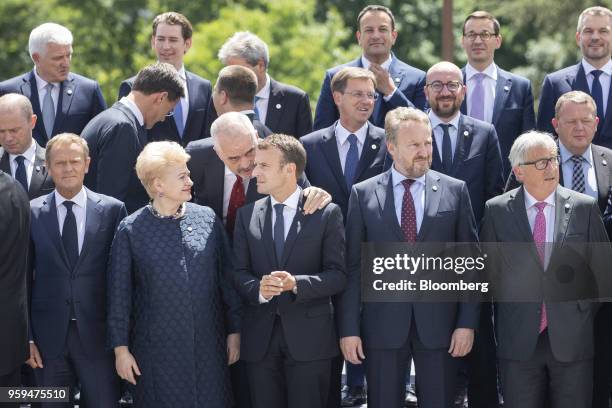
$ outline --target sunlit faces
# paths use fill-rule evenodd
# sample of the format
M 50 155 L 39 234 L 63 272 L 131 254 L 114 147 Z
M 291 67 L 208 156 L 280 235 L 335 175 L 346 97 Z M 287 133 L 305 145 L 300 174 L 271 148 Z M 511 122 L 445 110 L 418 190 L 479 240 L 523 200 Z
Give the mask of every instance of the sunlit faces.
M 58 83 L 66 80 L 70 71 L 71 58 L 72 54 L 72 45 L 62 45 L 54 43 L 47 43 L 44 53 L 33 53 L 32 58 L 36 66 L 36 70 L 39 76 L 47 82 Z
M 170 25 L 162 23 L 157 26 L 155 35 L 151 39 L 151 45 L 155 52 L 159 61 L 169 63 L 173 65 L 178 70 L 182 67 L 184 56 L 190 48 L 192 43 L 191 38 L 187 39 L 183 38 L 181 25 Z
M 356 78 L 352 79 L 348 79 L 344 92 L 333 92 L 334 101 L 338 108 L 340 115 L 340 120 L 343 126 L 351 131 L 355 131 L 363 126 L 367 121 L 371 115 L 374 108 L 375 100 L 374 98 L 375 90 L 373 82 L 369 79 L 363 79 Z
M 26 118 L 19 108 L 14 109 L 0 110 L 0 145 L 10 154 L 18 155 L 24 153 L 32 144 L 32 131 L 36 122 L 36 115 L 32 115 L 30 118 Z
M 48 171 L 54 182 L 57 190 L 63 197 L 70 198 L 77 194 L 82 188 L 84 177 L 88 170 L 90 162 L 90 158 L 85 156 L 82 147 L 75 143 L 61 143 L 53 146 L 49 162 L 46 163 Z
M 531 149 L 528 153 L 524 164 L 514 167 L 513 170 L 518 180 L 522 182 L 526 190 L 538 200 L 542 200 L 549 196 L 556 189 L 559 179 L 559 167 L 557 159 L 558 153 L 556 146 L 548 148 L 542 146 L 538 146 Z M 547 160 L 546 167 L 542 169 L 536 168 L 537 162 Z
M 462 39 L 462 46 L 466 53 L 469 62 L 473 65 L 481 65 L 485 67 L 491 64 L 493 61 L 495 51 L 501 46 L 502 40 L 501 35 L 495 35 L 494 23 L 491 20 L 482 18 L 472 18 L 466 22 Z M 491 37 L 487 39 L 482 39 L 487 36 Z
M 449 67 L 440 67 L 434 70 L 430 70 L 427 75 L 427 84 L 425 88 L 425 94 L 428 102 L 432 110 L 439 118 L 448 119 L 452 118 L 459 110 L 465 96 L 465 87 L 462 82 L 462 74 L 460 70 Z M 457 81 L 460 85 L 457 90 L 453 92 L 448 89 L 448 83 L 457 83 Z M 430 84 L 438 82 L 444 85 L 439 92 L 435 91 Z
M 243 178 L 251 178 L 255 164 L 255 156 L 257 143 L 257 139 L 255 135 L 248 133 L 243 133 L 245 134 L 228 136 L 221 135 L 217 137 L 214 148 L 218 156 L 229 169 L 235 174 Z
M 605 16 L 596 16 L 590 15 L 583 18 L 583 25 L 580 31 L 576 33 L 576 41 L 583 55 L 587 61 L 599 68 L 609 60 L 611 51 L 610 47 L 611 27 L 611 22 L 609 18 Z
M 395 169 L 406 177 L 415 178 L 423 176 L 430 169 L 432 158 L 432 139 L 430 127 L 421 122 L 409 120 L 401 123 L 397 131 L 397 137 L 395 142 L 387 142 L 387 147 L 389 152 L 393 158 Z
M 181 204 L 190 200 L 191 200 L 191 188 L 193 185 L 186 163 L 176 163 L 168 166 L 161 177 L 155 179 L 153 183 L 157 193 L 161 193 L 165 199 L 176 203 L 177 204 Z
M 295 163 L 283 163 L 282 154 L 277 148 L 269 148 L 264 150 L 257 150 L 255 160 L 256 165 L 252 175 L 257 178 L 257 191 L 261 194 L 269 194 L 276 197 L 284 195 L 282 193 L 290 186 L 295 188 Z
M 393 30 L 391 17 L 383 11 L 368 11 L 362 17 L 360 21 L 359 31 L 357 31 L 356 35 L 358 42 L 362 49 L 364 54 L 368 60 L 376 62 L 385 60 L 389 57 L 392 47 L 395 43 L 397 36 L 397 32 Z
M 592 105 L 585 103 L 575 103 L 571 101 L 567 101 L 561 107 L 559 114 L 559 118 L 553 118 L 553 125 L 557 133 L 562 144 L 573 154 L 582 155 L 591 143 L 597 130 L 598 119 Z

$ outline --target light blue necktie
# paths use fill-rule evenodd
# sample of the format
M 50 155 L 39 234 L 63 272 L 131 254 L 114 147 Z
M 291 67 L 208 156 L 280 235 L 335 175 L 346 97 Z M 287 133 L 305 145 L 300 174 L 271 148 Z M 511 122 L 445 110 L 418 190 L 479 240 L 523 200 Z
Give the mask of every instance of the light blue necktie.
M 51 83 L 49 83 L 45 86 L 46 92 L 43 102 L 42 112 L 43 116 L 43 121 L 48 140 L 53 136 L 52 134 L 54 125 L 55 115 L 55 110 L 53 101 L 52 96 L 52 92 L 54 85 Z
M 255 96 L 254 101 L 254 108 L 255 120 L 256 118 L 259 122 L 260 121 L 260 117 L 258 108 L 257 106 L 257 102 L 262 98 L 258 96 Z
M 175 106 L 173 115 L 176 125 L 179 136 L 180 137 L 182 138 L 184 129 L 183 115 L 182 104 L 182 98 L 180 98 L 178 102 Z

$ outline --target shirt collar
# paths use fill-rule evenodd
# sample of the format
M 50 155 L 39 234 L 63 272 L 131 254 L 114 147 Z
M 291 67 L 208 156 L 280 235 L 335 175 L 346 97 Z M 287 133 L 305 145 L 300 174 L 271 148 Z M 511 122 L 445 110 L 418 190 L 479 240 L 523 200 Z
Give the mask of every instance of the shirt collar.
M 9 154 L 9 160 L 12 161 L 18 156 L 22 156 L 28 161 L 32 163 L 34 163 L 35 160 L 36 146 L 34 139 L 32 139 L 32 144 L 21 154 L 13 155 L 15 154 Z
M 395 169 L 395 164 L 393 164 L 391 168 L 391 173 L 393 186 L 395 187 L 399 184 L 403 182 L 403 180 L 407 179 L 408 178 Z M 425 178 L 426 172 L 424 175 L 418 178 L 414 179 L 415 181 L 416 182 L 425 185 Z
M 563 164 L 569 160 L 570 160 L 573 155 L 563 144 L 559 139 L 559 152 L 561 159 L 561 163 Z M 593 161 L 591 145 L 589 145 L 585 151 L 581 156 L 586 161 L 593 167 Z
M 458 129 L 459 125 L 460 112 L 458 110 L 457 112 L 453 119 L 452 119 L 448 122 L 444 122 L 430 109 L 428 113 L 429 118 L 431 123 L 432 129 L 435 129 L 438 125 L 443 124 L 449 124 Z
M 293 210 L 297 210 L 302 189 L 298 186 L 296 186 L 296 190 L 284 201 L 280 204 L 283 204 L 289 208 Z M 272 195 L 270 195 L 271 203 L 273 208 L 274 205 L 279 203 L 278 201 L 274 199 Z
M 184 65 L 183 64 L 179 70 L 177 70 L 179 76 L 182 80 L 186 82 L 186 74 Z
M 392 58 L 391 54 L 390 54 L 387 60 L 381 64 L 381 67 L 387 71 L 389 71 L 389 68 L 392 62 Z M 362 54 L 361 61 L 363 68 L 368 69 L 370 66 L 371 62 L 363 55 Z
M 254 115 L 255 113 L 254 109 L 246 109 L 248 110 L 243 110 L 238 112 L 248 116 L 249 115 Z
M 466 81 L 469 81 L 475 75 L 479 73 L 485 74 L 488 77 L 494 80 L 497 80 L 497 75 L 498 73 L 496 65 L 492 63 L 484 70 L 482 72 L 477 70 L 472 66 L 468 63 L 466 66 Z
M 368 129 L 368 124 L 367 122 L 360 128 L 356 132 L 351 132 L 342 126 L 342 125 L 339 119 L 336 123 L 335 132 L 336 137 L 340 145 L 342 145 L 347 141 L 349 134 L 354 134 L 357 138 L 360 144 L 362 145 L 364 144 Z
M 266 82 L 264 86 L 256 95 L 259 99 L 269 99 L 271 86 L 270 85 L 270 78 L 268 74 L 266 72 Z
M 36 65 L 33 70 L 35 76 L 38 92 L 44 91 L 46 86 L 50 82 L 45 81 L 42 77 L 41 78 L 37 72 L 37 70 Z M 59 85 L 59 83 L 51 83 L 55 86 Z
M 83 186 L 80 191 L 74 197 L 69 200 L 75 203 L 78 207 L 85 208 L 87 198 L 86 191 Z M 56 190 L 54 192 L 56 204 L 56 207 L 59 207 L 63 202 L 68 200 L 64 197 Z
M 536 203 L 541 202 L 537 200 L 527 191 L 527 189 L 523 187 L 525 198 L 525 204 L 527 209 L 534 207 Z M 555 207 L 555 192 L 557 191 L 553 191 L 543 202 L 544 202 L 548 205 Z
M 123 97 L 118 101 L 127 107 L 136 117 L 140 125 L 140 126 L 144 126 L 144 118 L 138 106 L 133 101 L 126 97 Z
M 592 71 L 597 69 L 583 58 L 582 61 L 583 68 L 585 72 L 585 75 L 589 75 Z M 612 76 L 612 60 L 608 60 L 608 61 L 600 70 L 602 71 L 609 76 Z

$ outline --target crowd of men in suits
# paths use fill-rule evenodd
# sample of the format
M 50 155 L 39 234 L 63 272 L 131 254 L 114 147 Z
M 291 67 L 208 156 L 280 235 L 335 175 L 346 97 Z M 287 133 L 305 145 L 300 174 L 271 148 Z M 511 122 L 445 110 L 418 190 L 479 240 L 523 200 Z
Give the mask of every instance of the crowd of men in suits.
M 115 229 L 123 217 L 148 204 L 149 198 L 135 171 L 136 159 L 150 141 L 176 141 L 188 151 L 194 203 L 211 207 L 225 226 L 234 250 L 234 283 L 243 303 L 240 361 L 230 368 L 237 407 L 330 407 L 367 405 L 381 408 L 400 407 L 414 399 L 405 389 L 412 358 L 416 368 L 418 405 L 423 408 L 463 406 L 465 394 L 472 408 L 513 407 L 609 408 L 612 365 L 612 311 L 609 303 L 578 301 L 567 303 L 362 302 L 360 274 L 363 242 L 525 242 L 535 247 L 521 261 L 544 279 L 555 256 L 542 249 L 546 243 L 607 242 L 612 235 L 612 117 L 608 110 L 612 96 L 612 11 L 603 7 L 588 7 L 578 18 L 576 40 L 582 56 L 578 64 L 545 76 L 536 120 L 531 81 L 501 69 L 493 59 L 502 42 L 499 22 L 488 12 L 478 10 L 465 18 L 461 43 L 469 62 L 462 68 L 443 60 L 424 72 L 400 60 L 392 51 L 397 35 L 393 12 L 384 6 L 368 5 L 358 14 L 356 38 L 363 54 L 354 60 L 326 71 L 313 119 L 307 93 L 270 77 L 268 45 L 251 32 L 235 32 L 217 53 L 224 66 L 213 83 L 187 70 L 183 61 L 192 44 L 192 26 L 186 17 L 176 12 L 161 13 L 152 23 L 151 46 L 159 61 L 120 83 L 117 102 L 108 108 L 96 81 L 70 72 L 73 37 L 66 27 L 49 22 L 32 29 L 28 47 L 35 68 L 0 84 L 0 250 L 0 323 L 10 335 L 0 337 L 0 385 L 79 386 L 86 407 L 117 407 L 120 394 L 112 350 L 106 346 L 106 267 Z M 346 389 L 341 393 L 342 366 L 346 366 Z

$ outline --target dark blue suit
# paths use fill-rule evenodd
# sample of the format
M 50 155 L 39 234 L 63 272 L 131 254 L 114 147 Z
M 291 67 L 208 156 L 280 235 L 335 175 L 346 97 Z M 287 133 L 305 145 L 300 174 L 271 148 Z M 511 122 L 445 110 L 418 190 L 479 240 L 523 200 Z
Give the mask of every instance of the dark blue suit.
M 544 79 L 540 99 L 537 121 L 537 129 L 555 134 L 551 121 L 555 114 L 555 105 L 559 97 L 565 93 L 575 90 L 582 91 L 590 95 L 590 91 L 583 66 L 581 61 L 577 64 L 546 75 Z M 596 133 L 592 143 L 603 146 L 608 148 L 612 148 L 612 114 L 608 113 L 605 118 L 600 118 L 600 122 Z M 608 97 L 608 108 L 612 107 L 612 90 Z
M 172 118 L 156 123 L 153 128 L 147 131 L 149 140 L 156 141 L 170 140 L 178 143 L 185 147 L 189 142 L 200 139 L 205 138 L 211 124 L 207 119 L 207 113 L 212 103 L 211 94 L 212 90 L 210 81 L 188 71 L 185 71 L 188 96 L 189 100 L 189 109 L 182 137 L 179 136 L 175 120 Z M 136 76 L 123 81 L 120 86 L 118 97 L 119 99 L 129 94 Z
M 87 197 L 84 240 L 79 257 L 74 269 L 71 268 L 62 243 L 54 193 L 31 200 L 31 229 L 33 277 L 31 284 L 31 334 L 42 356 L 44 368 L 38 370 L 37 376 L 42 380 L 41 386 L 69 386 L 68 374 L 64 371 L 67 364 L 71 365 L 78 376 L 87 406 L 117 406 L 118 391 L 118 379 L 114 371 L 114 357 L 106 342 L 106 273 L 111 244 L 118 224 L 127 214 L 125 206 L 116 199 L 86 190 Z M 68 339 L 72 333 L 79 337 L 82 350 L 76 352 Z M 76 321 L 71 321 L 73 309 Z M 66 354 L 71 357 L 68 364 Z
M 384 122 L 387 112 L 401 106 L 415 107 L 422 110 L 426 107 L 426 100 L 424 94 L 424 86 L 426 81 L 425 72 L 409 65 L 401 61 L 392 54 L 392 61 L 389 69 L 389 73 L 394 82 L 397 89 L 389 101 L 384 100 L 383 95 L 379 95 L 369 122 L 379 127 L 384 127 Z M 334 123 L 339 117 L 339 112 L 334 102 L 331 87 L 331 81 L 334 75 L 344 67 L 363 67 L 361 56 L 348 63 L 327 70 L 316 107 L 313 129 L 316 130 L 328 127 Z
M 515 139 L 523 133 L 535 127 L 534 100 L 530 80 L 503 70 L 497 67 L 497 79 L 493 112 L 492 123 L 496 130 L 500 146 L 504 170 L 503 174 L 505 178 L 509 173 L 511 169 L 508 157 L 511 147 Z M 461 112 L 467 115 L 467 99 L 465 99 L 461 107 Z M 465 68 L 462 69 L 465 83 Z
M 98 83 L 91 79 L 70 72 L 68 78 L 61 83 L 57 108 L 52 135 L 47 135 L 43 121 L 41 104 L 39 100 L 37 87 L 34 72 L 32 71 L 0 83 L 0 95 L 11 93 L 22 94 L 30 99 L 34 112 L 38 117 L 33 133 L 34 138 L 40 146 L 44 147 L 49 139 L 56 134 L 67 132 L 79 135 L 88 122 L 107 107 Z

